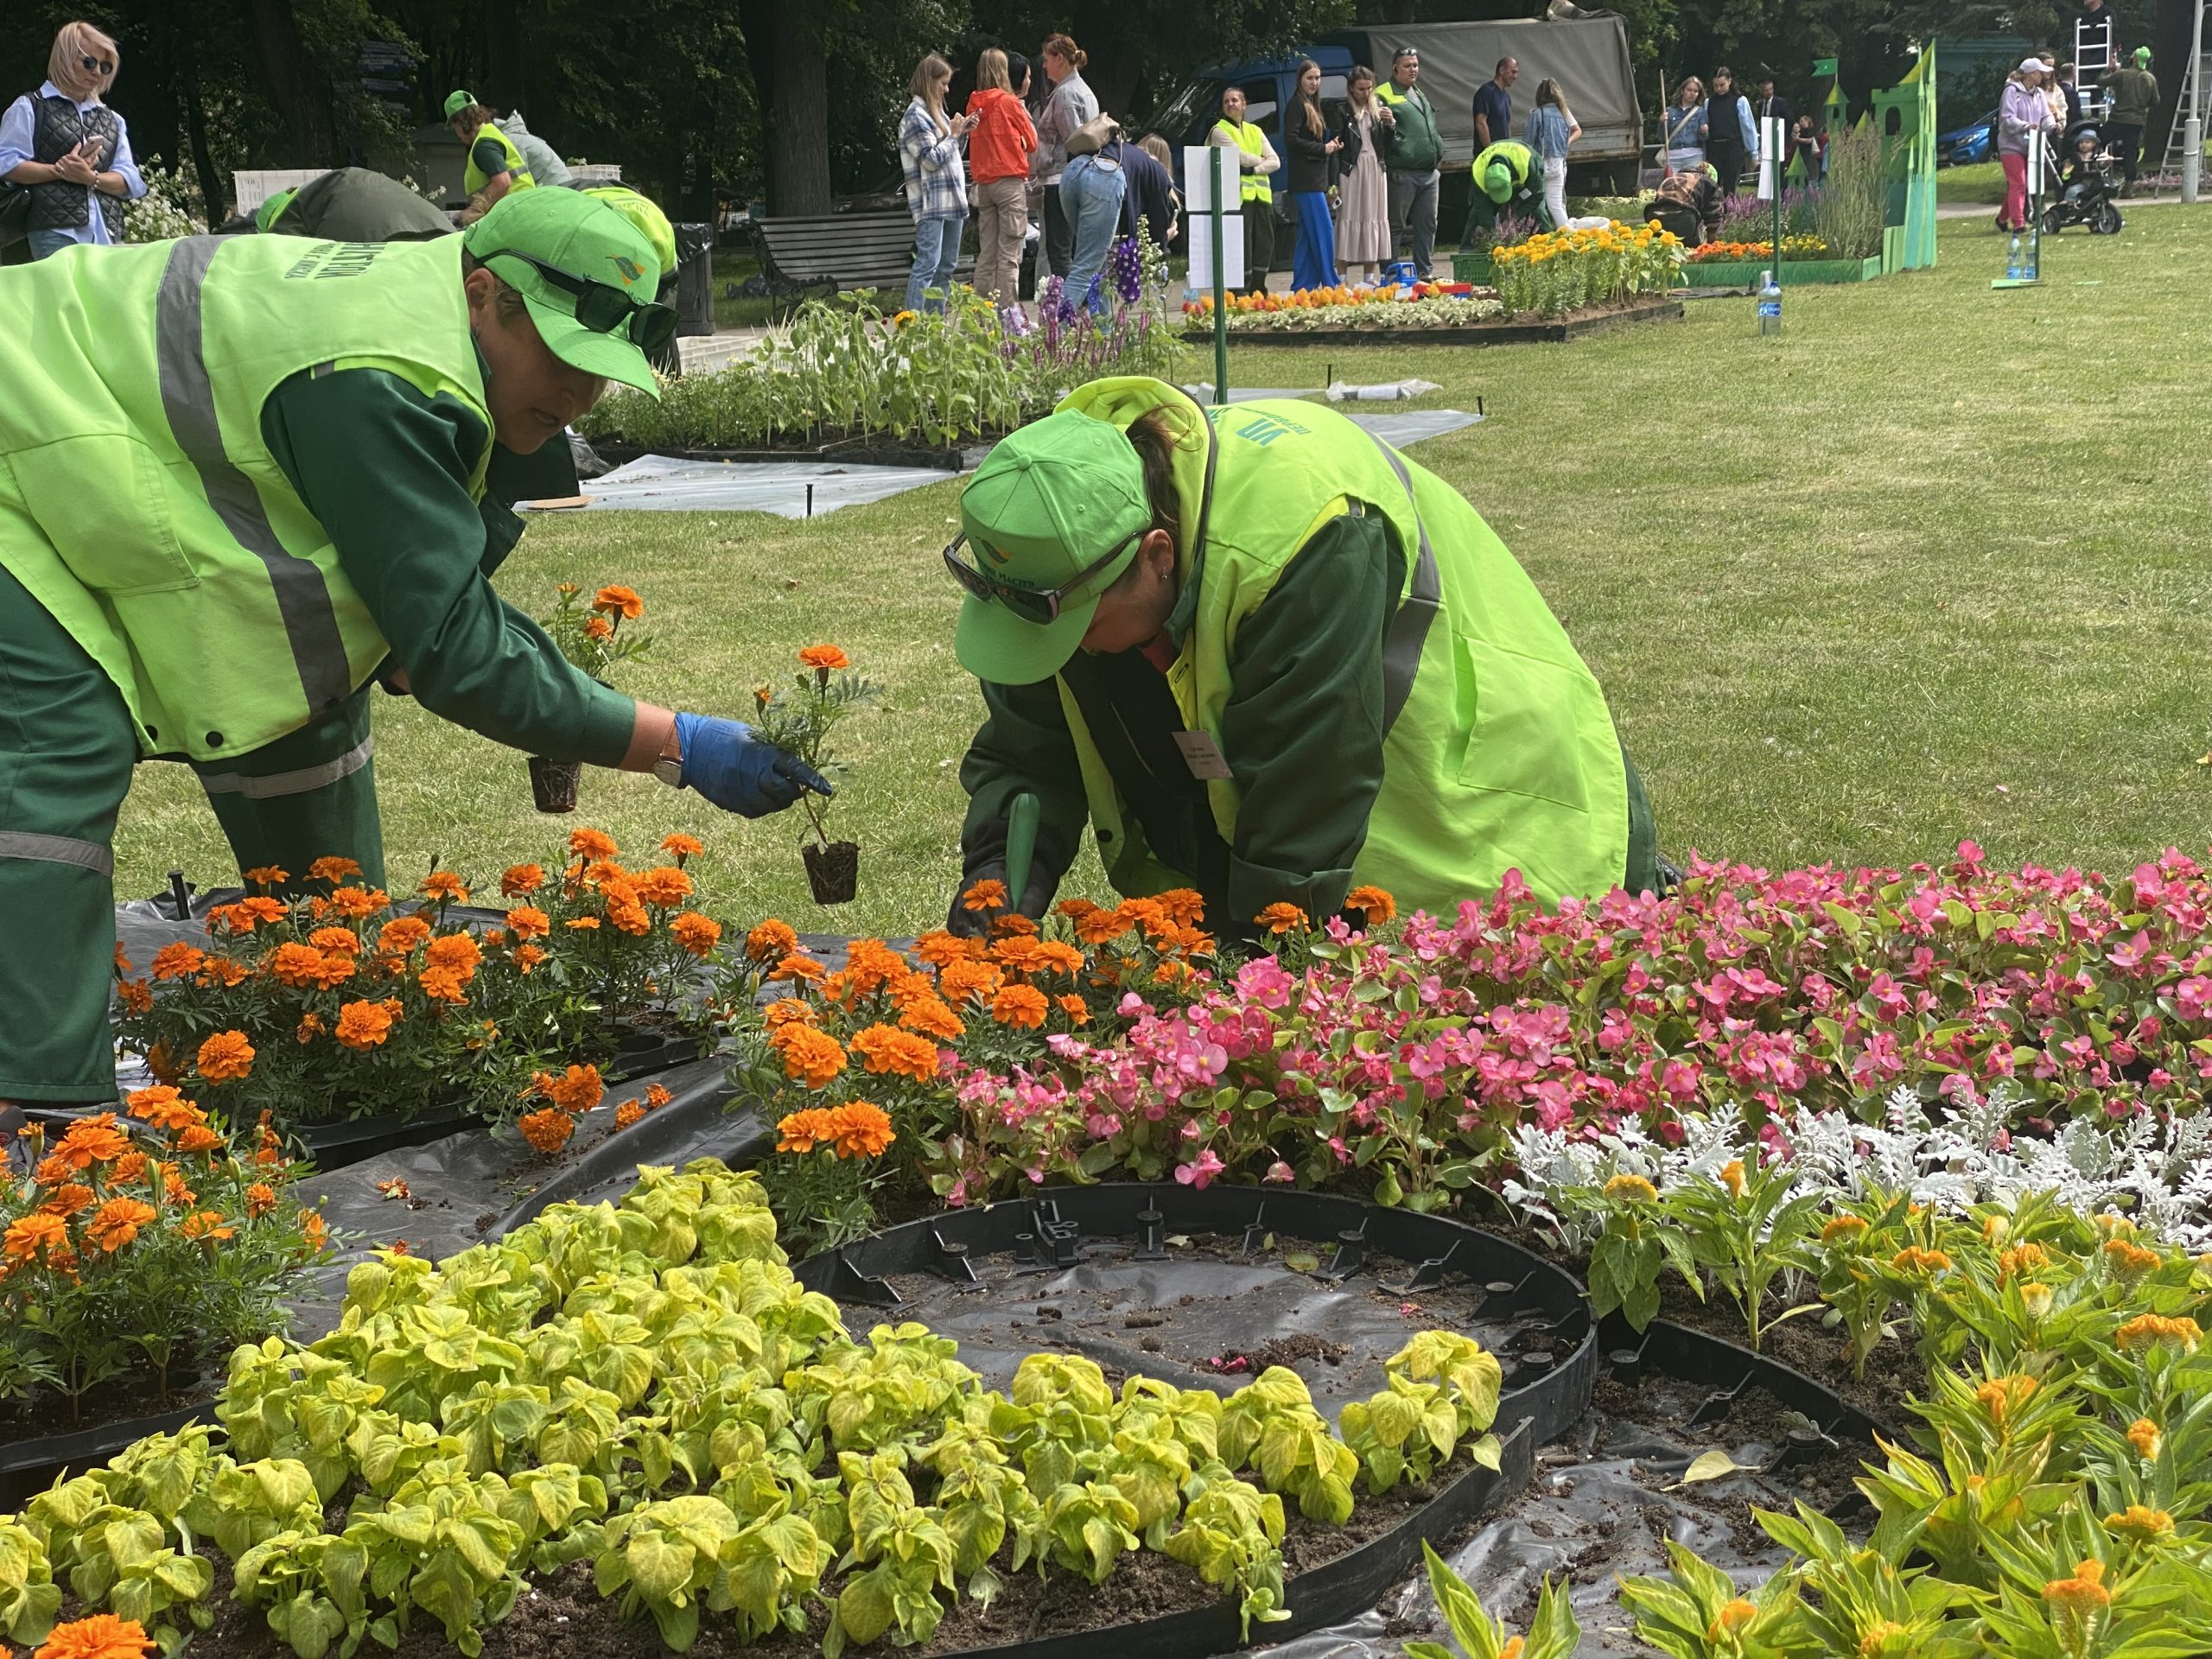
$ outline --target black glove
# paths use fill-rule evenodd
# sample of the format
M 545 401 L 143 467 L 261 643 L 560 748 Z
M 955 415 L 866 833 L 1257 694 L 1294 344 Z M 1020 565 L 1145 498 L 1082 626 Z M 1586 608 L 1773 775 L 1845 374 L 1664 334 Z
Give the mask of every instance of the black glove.
M 993 821 L 969 836 L 963 848 L 963 874 L 949 907 L 947 931 L 961 938 L 987 935 L 992 918 L 1006 912 L 971 911 L 964 908 L 964 895 L 976 882 L 988 879 L 1004 882 L 1007 874 L 1006 854 L 1007 826 L 1003 821 Z M 1034 919 L 1042 919 L 1052 905 L 1061 877 L 1073 856 L 1064 838 L 1040 824 L 1036 835 L 1027 890 L 1014 898 L 1014 909 Z

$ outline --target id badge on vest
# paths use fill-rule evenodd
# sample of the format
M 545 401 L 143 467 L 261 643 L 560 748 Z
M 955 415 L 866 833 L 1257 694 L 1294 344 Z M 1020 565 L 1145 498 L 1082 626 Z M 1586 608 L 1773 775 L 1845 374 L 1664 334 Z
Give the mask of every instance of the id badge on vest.
M 1205 730 L 1184 729 L 1174 734 L 1173 740 L 1192 778 L 1203 782 L 1230 780 L 1234 776 L 1216 740 Z M 1195 670 L 1190 652 L 1185 652 L 1168 670 L 1166 677 L 1176 704 L 1186 723 L 1192 719 L 1195 698 Z

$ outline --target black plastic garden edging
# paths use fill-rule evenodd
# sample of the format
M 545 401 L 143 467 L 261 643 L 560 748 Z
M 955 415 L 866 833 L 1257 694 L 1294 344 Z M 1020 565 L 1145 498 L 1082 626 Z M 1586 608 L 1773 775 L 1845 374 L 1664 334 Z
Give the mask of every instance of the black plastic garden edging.
M 116 1421 L 79 1430 L 0 1445 L 0 1513 L 12 1513 L 65 1476 L 105 1464 L 118 1452 L 149 1435 L 172 1433 L 195 1421 L 215 1421 L 213 1400 L 127 1420 Z
M 889 1281 L 905 1275 L 933 1275 L 957 1286 L 982 1285 L 976 1265 L 991 1256 L 1014 1256 L 1023 1276 L 1075 1269 L 1110 1252 L 1133 1262 L 1167 1259 L 1171 1242 L 1189 1235 L 1243 1237 L 1248 1253 L 1269 1236 L 1329 1247 L 1311 1276 L 1325 1283 L 1376 1272 L 1373 1257 L 1392 1257 L 1411 1268 L 1404 1281 L 1377 1285 L 1389 1295 L 1409 1295 L 1456 1283 L 1479 1288 L 1482 1316 L 1529 1322 L 1522 1353 L 1500 1353 L 1507 1382 L 1496 1418 L 1503 1452 L 1498 1472 L 1470 1465 L 1389 1530 L 1285 1585 L 1291 1619 L 1252 1632 L 1257 1640 L 1281 1641 L 1356 1614 L 1417 1567 L 1423 1541 L 1440 1543 L 1479 1515 L 1516 1495 L 1532 1475 L 1535 1448 L 1557 1437 L 1586 1411 L 1598 1365 L 1599 1341 L 1581 1291 L 1571 1276 L 1513 1243 L 1459 1222 L 1330 1194 L 1215 1186 L 1201 1191 L 1172 1184 L 1065 1186 L 1001 1203 L 930 1215 L 802 1262 L 795 1271 L 802 1284 L 835 1298 L 850 1313 L 873 1307 L 894 1319 L 909 1302 Z M 1246 1646 L 1233 1599 L 1143 1621 L 977 1649 L 1012 1659 L 1200 1659 Z

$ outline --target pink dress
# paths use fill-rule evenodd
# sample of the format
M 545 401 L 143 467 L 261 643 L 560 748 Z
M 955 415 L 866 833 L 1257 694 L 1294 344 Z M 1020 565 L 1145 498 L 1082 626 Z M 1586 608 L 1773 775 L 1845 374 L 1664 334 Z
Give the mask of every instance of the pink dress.
M 1340 195 L 1336 221 L 1337 260 L 1339 266 L 1381 264 L 1394 257 L 1389 212 L 1388 180 L 1379 158 L 1376 137 L 1380 127 L 1371 107 L 1367 112 L 1351 112 L 1347 125 L 1358 130 L 1358 156 L 1338 181 Z

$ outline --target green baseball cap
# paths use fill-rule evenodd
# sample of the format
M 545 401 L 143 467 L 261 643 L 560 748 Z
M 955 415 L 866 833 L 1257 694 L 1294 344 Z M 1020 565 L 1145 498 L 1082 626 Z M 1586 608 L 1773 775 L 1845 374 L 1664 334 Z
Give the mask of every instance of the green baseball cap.
M 1495 203 L 1504 203 L 1511 194 L 1511 173 L 1503 162 L 1494 162 L 1483 172 L 1482 182 L 1484 194 Z
M 962 493 L 961 517 L 970 559 L 985 581 L 1042 594 L 1079 582 L 1077 593 L 1061 594 L 1058 617 L 1044 624 L 1024 619 L 1001 601 L 969 591 L 956 631 L 956 653 L 962 665 L 986 682 L 1027 685 L 1053 677 L 1079 647 L 1103 594 L 1135 559 L 1139 539 L 1153 523 L 1140 455 L 1121 428 L 1074 410 L 1063 410 L 1023 429 L 994 448 Z
M 448 124 L 462 111 L 474 105 L 476 101 L 473 93 L 464 90 L 456 90 L 448 95 L 443 105 L 444 118 Z
M 2153 54 L 2152 49 L 2146 46 L 2138 46 L 2133 52 L 2133 60 L 2139 67 L 2150 61 Z
M 285 188 L 265 199 L 255 213 L 256 230 L 268 233 L 274 224 L 298 194 L 296 188 Z
M 563 274 L 616 289 L 643 303 L 652 302 L 662 274 L 652 247 L 626 217 L 603 202 L 568 189 L 540 188 L 510 192 L 465 232 L 464 249 L 520 294 L 541 338 L 556 356 L 571 365 L 659 397 L 658 383 L 645 353 L 630 337 L 637 323 L 634 315 L 605 333 L 588 327 L 575 315 L 581 298 L 550 278 L 532 260 Z

